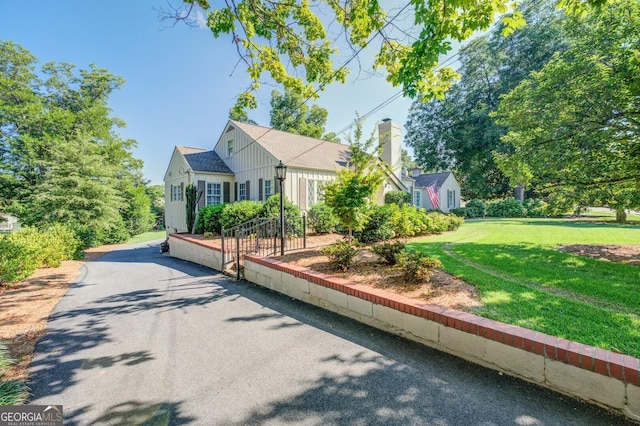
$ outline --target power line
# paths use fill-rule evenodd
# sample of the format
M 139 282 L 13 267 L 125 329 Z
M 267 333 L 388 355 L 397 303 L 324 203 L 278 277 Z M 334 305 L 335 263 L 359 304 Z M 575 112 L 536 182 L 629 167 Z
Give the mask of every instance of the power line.
M 351 62 L 388 26 L 412 4 L 410 2 L 400 9 L 400 10 L 393 18 L 385 23 L 368 41 L 362 46 L 342 65 L 332 74 L 331 78 L 326 81 L 328 82 L 321 83 L 315 91 L 298 105 L 297 105 L 295 109 L 302 107 L 307 102 L 316 95 L 339 73 Z M 234 155 L 249 147 L 259 139 L 265 136 L 273 129 L 269 128 L 268 130 L 253 141 L 235 153 Z M 301 155 L 315 148 L 315 147 L 302 153 Z M 299 157 L 300 156 L 292 158 L 289 162 Z M 320 143 L 316 146 L 322 145 Z M 229 155 L 225 158 L 228 159 Z

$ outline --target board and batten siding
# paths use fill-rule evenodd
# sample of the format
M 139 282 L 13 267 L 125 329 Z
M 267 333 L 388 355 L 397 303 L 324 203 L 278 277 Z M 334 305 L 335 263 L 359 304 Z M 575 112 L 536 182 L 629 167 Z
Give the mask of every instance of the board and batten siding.
M 310 202 L 310 195 L 308 191 L 308 187 L 309 181 L 315 181 L 317 186 L 330 181 L 336 178 L 336 173 L 320 170 L 289 168 L 287 171 L 287 178 L 284 183 L 285 194 L 287 198 L 303 210 L 307 210 L 311 208 L 313 203 Z
M 275 180 L 275 167 L 279 161 L 256 142 L 242 131 L 235 128 L 232 130 L 224 132 L 213 149 L 235 174 L 235 178 L 234 182 L 238 184 L 249 182 L 249 200 L 257 201 L 264 188 L 259 189 L 260 178 L 264 187 L 264 180 L 271 180 L 275 193 L 275 185 L 278 183 Z M 233 147 L 232 155 L 228 155 L 229 141 L 232 141 Z M 234 185 L 231 185 L 232 188 L 231 201 L 236 201 L 235 194 Z

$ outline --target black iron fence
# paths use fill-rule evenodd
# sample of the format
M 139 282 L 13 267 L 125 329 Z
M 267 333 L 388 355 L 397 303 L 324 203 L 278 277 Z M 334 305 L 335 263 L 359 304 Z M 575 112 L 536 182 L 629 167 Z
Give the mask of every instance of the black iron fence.
M 244 253 L 266 256 L 272 256 L 281 254 L 282 238 L 281 233 L 280 218 L 256 218 L 239 225 L 226 229 L 222 229 L 221 235 L 222 255 L 222 271 L 232 270 L 238 279 L 241 278 Z M 306 248 L 306 217 L 304 214 L 298 217 L 285 217 L 285 227 L 284 252 Z

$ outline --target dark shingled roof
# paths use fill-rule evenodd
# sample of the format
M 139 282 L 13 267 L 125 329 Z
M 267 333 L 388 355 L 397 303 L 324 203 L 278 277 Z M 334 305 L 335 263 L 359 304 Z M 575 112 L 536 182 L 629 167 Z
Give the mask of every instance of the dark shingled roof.
M 431 186 L 435 182 L 437 182 L 437 186 L 439 189 L 451 173 L 452 172 L 441 172 L 443 173 L 426 174 L 422 174 L 414 178 L 416 187 L 427 187 Z
M 215 151 L 211 150 L 210 151 L 202 149 L 185 147 L 178 147 L 178 149 L 183 155 L 186 160 L 193 171 L 198 172 L 220 173 L 233 174 L 233 173 L 222 160 Z

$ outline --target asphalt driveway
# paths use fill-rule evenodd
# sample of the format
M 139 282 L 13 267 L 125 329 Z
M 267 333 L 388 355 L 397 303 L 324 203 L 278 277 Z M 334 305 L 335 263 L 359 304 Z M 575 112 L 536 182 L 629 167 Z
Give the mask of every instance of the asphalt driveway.
M 248 424 L 367 425 L 601 425 L 624 424 L 624 420 L 600 409 L 393 336 L 245 282 L 235 282 L 210 269 L 161 255 L 157 244 L 140 244 L 110 253 L 86 265 L 72 287 L 53 312 L 47 335 L 37 346 L 31 369 L 32 404 L 63 404 L 66 424 L 93 425 L 163 424 L 242 425 Z

